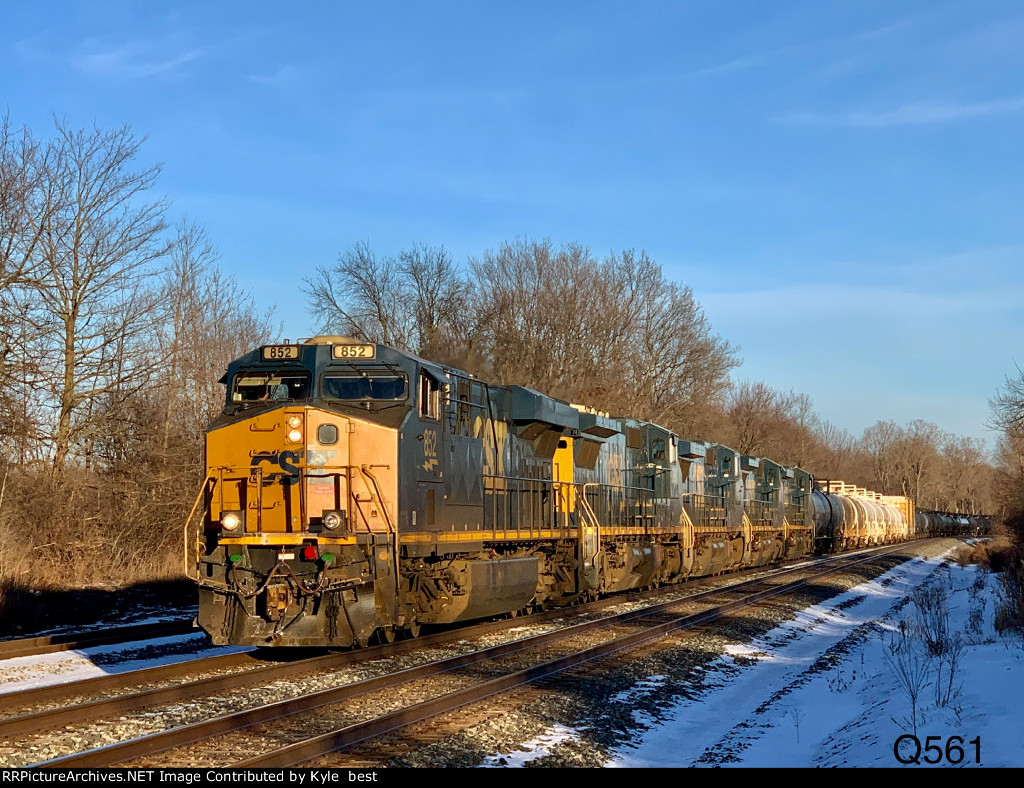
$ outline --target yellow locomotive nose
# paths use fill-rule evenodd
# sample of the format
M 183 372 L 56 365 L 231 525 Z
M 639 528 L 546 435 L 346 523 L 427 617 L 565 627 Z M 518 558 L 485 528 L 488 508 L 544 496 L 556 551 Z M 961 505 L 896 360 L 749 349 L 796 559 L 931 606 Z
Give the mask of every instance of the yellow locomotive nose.
M 294 535 L 295 541 L 346 538 L 354 531 L 391 534 L 396 517 L 397 483 L 397 429 L 309 406 L 290 406 L 259 413 L 209 432 L 207 442 L 208 471 L 214 490 L 207 526 L 221 529 L 221 540 L 243 540 L 254 536 L 269 544 L 273 535 Z

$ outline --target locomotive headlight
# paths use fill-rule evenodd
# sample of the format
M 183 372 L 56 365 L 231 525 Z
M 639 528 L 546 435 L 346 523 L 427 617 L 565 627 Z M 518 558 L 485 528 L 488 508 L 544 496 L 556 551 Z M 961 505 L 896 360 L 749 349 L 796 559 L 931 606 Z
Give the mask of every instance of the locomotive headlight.
M 287 438 L 288 442 L 293 443 L 301 443 L 303 438 L 303 432 L 299 429 L 291 429 L 287 434 Z
M 243 522 L 242 516 L 242 512 L 238 511 L 226 511 L 222 513 L 221 522 L 221 526 L 224 531 L 233 532 L 240 530 Z
M 336 531 L 342 528 L 346 522 L 346 513 L 342 511 L 329 510 L 323 512 L 322 523 L 325 530 L 332 531 Z
M 298 415 L 291 415 L 287 420 L 287 426 L 293 429 L 299 429 L 302 425 L 302 417 Z

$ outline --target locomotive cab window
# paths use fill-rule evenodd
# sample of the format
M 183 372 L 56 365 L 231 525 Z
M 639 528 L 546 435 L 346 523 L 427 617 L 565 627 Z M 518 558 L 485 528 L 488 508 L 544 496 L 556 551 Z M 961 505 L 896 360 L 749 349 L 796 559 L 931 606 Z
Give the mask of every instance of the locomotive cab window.
M 451 434 L 477 438 L 482 438 L 484 420 L 483 415 L 485 396 L 484 388 L 480 382 L 461 377 L 455 376 L 456 385 L 446 387 L 446 399 L 447 429 Z
M 422 370 L 419 377 L 419 393 L 418 397 L 419 405 L 419 414 L 421 418 L 436 420 L 439 416 L 439 382 Z
M 321 394 L 324 398 L 348 401 L 362 401 L 366 400 L 383 401 L 401 401 L 407 398 L 407 380 L 405 376 L 397 376 L 389 372 L 367 372 L 362 374 L 354 373 L 332 373 L 324 376 L 321 383 Z
M 251 403 L 271 401 L 284 401 L 303 400 L 308 398 L 310 379 L 309 373 L 292 371 L 287 373 L 260 373 L 248 372 L 235 375 L 232 382 L 231 403 Z

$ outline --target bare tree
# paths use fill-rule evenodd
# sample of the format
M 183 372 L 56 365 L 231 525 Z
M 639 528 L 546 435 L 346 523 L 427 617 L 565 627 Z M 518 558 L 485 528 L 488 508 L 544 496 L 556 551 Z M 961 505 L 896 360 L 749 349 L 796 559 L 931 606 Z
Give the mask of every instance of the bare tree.
M 820 424 L 815 432 L 818 446 L 814 460 L 808 464 L 808 468 L 814 468 L 816 475 L 822 478 L 837 479 L 851 478 L 851 470 L 856 449 L 854 437 L 846 430 L 838 427 L 830 422 L 825 421 Z
M 631 279 L 642 284 L 622 305 L 622 325 L 627 329 L 617 336 L 618 356 L 630 360 L 626 389 L 619 394 L 625 399 L 631 398 L 631 389 L 640 393 L 635 409 L 624 410 L 630 415 L 652 420 L 686 434 L 694 434 L 712 404 L 719 400 L 726 389 L 727 374 L 740 363 L 732 346 L 713 331 L 710 322 L 697 301 L 691 288 L 666 279 L 660 266 L 642 252 L 637 255 L 630 251 L 609 258 L 604 264 L 613 271 L 614 292 Z M 640 352 L 631 354 L 632 347 L 638 347 Z
M 726 441 L 741 454 L 767 456 L 773 453 L 770 441 L 782 427 L 787 417 L 784 399 L 779 393 L 762 382 L 741 381 L 731 390 L 727 400 L 725 413 L 731 428 L 731 439 Z
M 597 384 L 598 368 L 616 354 L 614 326 L 622 320 L 608 311 L 619 308 L 603 299 L 605 282 L 599 267 L 584 247 L 572 244 L 555 251 L 549 239 L 541 242 L 518 240 L 470 261 L 474 287 L 474 302 L 480 340 L 490 367 L 490 375 L 500 382 L 519 383 L 558 397 L 571 398 L 583 390 L 601 390 L 606 381 Z
M 518 239 L 471 261 L 478 332 L 493 377 L 500 382 L 519 383 L 556 396 L 625 415 L 648 419 L 689 433 L 726 387 L 726 375 L 738 363 L 731 347 L 711 330 L 710 324 L 689 288 L 667 280 L 660 266 L 642 252 L 627 251 L 596 261 L 585 247 L 572 243 L 555 250 L 550 240 L 536 241 Z
M 20 465 L 27 459 L 27 445 L 33 431 L 30 380 L 35 369 L 34 355 L 25 351 L 34 335 L 26 306 L 18 291 L 29 282 L 38 263 L 37 250 L 42 230 L 47 202 L 45 195 L 48 185 L 39 177 L 46 164 L 38 143 L 27 129 L 17 132 L 13 130 L 7 116 L 0 120 L 0 440 L 5 444 L 6 456 L 15 458 Z
M 376 255 L 366 243 L 357 243 L 352 249 L 341 254 L 333 267 L 319 267 L 315 278 L 307 279 L 305 290 L 320 331 L 344 334 L 368 341 L 380 342 L 411 351 L 440 362 L 477 369 L 480 364 L 472 362 L 474 317 L 469 299 L 469 285 L 446 248 L 416 244 L 400 252 L 397 257 Z
M 859 444 L 871 458 L 874 481 L 873 487 L 887 494 L 892 494 L 896 492 L 895 486 L 898 472 L 894 457 L 894 450 L 900 438 L 901 430 L 895 422 L 889 420 L 877 422 L 865 430 Z
M 30 278 L 38 260 L 36 251 L 46 224 L 47 214 L 53 203 L 52 196 L 47 193 L 54 187 L 43 176 L 48 167 L 49 151 L 40 149 L 39 144 L 26 128 L 17 134 L 11 127 L 9 119 L 6 115 L 0 122 L 0 298 L 7 294 L 9 288 Z
M 951 434 L 947 436 L 941 450 L 940 477 L 943 481 L 938 498 L 938 509 L 976 514 L 992 511 L 986 504 L 990 503 L 991 467 L 988 463 L 984 443 L 979 439 Z
M 469 287 L 449 253 L 443 247 L 431 247 L 417 244 L 399 254 L 400 272 L 406 277 L 415 319 L 414 348 L 419 354 L 438 361 L 456 364 L 462 361 L 471 334 L 472 316 L 469 310 Z
M 162 446 L 166 452 L 173 434 L 187 434 L 189 451 L 200 445 L 207 425 L 224 404 L 224 390 L 218 381 L 229 362 L 258 345 L 270 341 L 281 333 L 282 327 L 273 325 L 273 309 L 262 310 L 257 307 L 251 293 L 240 288 L 234 278 L 224 275 L 216 266 L 219 257 L 203 227 L 188 219 L 179 222 L 168 265 L 164 272 L 161 293 L 160 353 L 164 360 L 160 371 L 166 424 Z
M 152 352 L 161 362 L 148 387 L 132 398 L 121 418 L 132 427 L 125 433 L 110 433 L 105 454 L 112 468 L 148 468 L 147 482 L 190 486 L 201 469 L 203 440 L 208 425 L 225 404 L 224 387 L 218 381 L 230 361 L 281 333 L 271 322 L 272 312 L 258 310 L 250 293 L 241 290 L 232 278 L 224 276 L 214 265 L 218 257 L 203 230 L 194 222 L 184 221 L 178 225 L 176 241 L 161 286 L 159 321 Z M 137 473 L 128 473 L 136 478 L 143 478 Z
M 1017 377 L 1006 376 L 1004 384 L 990 400 L 989 404 L 993 414 L 991 425 L 1008 434 L 1024 435 L 1024 371 L 1016 365 Z
M 151 330 L 154 318 L 154 297 L 148 288 L 153 265 L 169 248 L 163 237 L 165 201 L 143 202 L 144 193 L 152 187 L 161 169 L 157 166 L 133 168 L 142 143 L 127 126 L 114 130 L 73 130 L 60 121 L 43 176 L 50 187 L 44 227 L 40 230 L 38 278 L 27 284 L 36 303 L 36 324 L 41 332 L 41 357 L 56 359 L 56 368 L 44 379 L 58 416 L 53 445 L 53 468 L 63 470 L 76 440 L 87 445 L 103 428 L 96 402 L 101 398 L 125 398 L 146 384 L 147 371 L 139 363 L 142 338 Z
M 792 391 L 785 393 L 773 389 L 762 382 L 741 381 L 733 386 L 726 398 L 722 441 L 744 454 L 767 457 L 786 464 L 805 467 L 819 441 L 814 431 L 818 421 L 809 396 Z
M 163 394 L 164 405 L 163 432 L 161 449 L 166 461 L 173 425 L 179 422 L 191 392 L 188 386 L 182 385 L 183 368 L 206 350 L 189 340 L 197 339 L 195 321 L 203 319 L 205 281 L 218 257 L 203 229 L 193 221 L 183 219 L 178 223 L 168 265 L 163 274 L 161 302 L 164 312 L 159 333 L 161 339 L 160 350 L 164 357 Z
M 936 491 L 935 481 L 942 484 L 942 480 L 929 479 L 929 473 L 937 469 L 940 444 L 946 439 L 946 434 L 935 424 L 919 419 L 911 421 L 903 432 L 899 454 L 902 472 L 901 485 L 903 494 L 917 501 L 929 500 L 933 504 Z M 927 486 L 928 481 L 934 482 L 931 487 Z
M 340 254 L 334 267 L 319 266 L 315 279 L 306 279 L 306 289 L 313 314 L 323 331 L 342 333 L 367 341 L 377 341 L 403 349 L 415 350 L 415 310 L 410 308 L 410 287 L 399 260 L 392 257 L 377 257 L 365 242 L 359 242 L 349 251 Z
M 996 455 L 999 465 L 999 474 L 995 483 L 1004 520 L 1016 536 L 1019 545 L 1024 542 L 1024 370 L 1015 365 L 1016 376 L 1007 375 L 1004 383 L 989 402 L 992 413 L 990 426 L 999 431 Z M 1024 584 L 1021 572 L 1007 572 L 1007 581 L 1014 587 L 1011 597 L 1024 600 Z M 1016 616 L 1015 620 L 1019 623 L 1024 616 Z

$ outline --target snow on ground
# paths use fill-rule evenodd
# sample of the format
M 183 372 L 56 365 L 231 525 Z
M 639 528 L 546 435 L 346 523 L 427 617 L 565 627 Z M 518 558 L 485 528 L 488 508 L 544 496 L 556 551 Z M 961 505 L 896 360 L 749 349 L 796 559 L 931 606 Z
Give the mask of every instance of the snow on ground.
M 998 594 L 998 577 L 972 566 L 964 568 L 936 559 L 916 559 L 822 604 L 805 609 L 797 618 L 720 658 L 705 679 L 710 688 L 697 700 L 681 700 L 658 721 L 641 714 L 633 743 L 615 752 L 607 767 L 741 766 L 746 767 L 900 767 L 892 748 L 899 736 L 914 732 L 909 695 L 898 674 L 912 675 L 914 665 L 921 666 L 918 694 L 917 735 L 921 743 L 920 764 L 929 759 L 947 767 L 950 760 L 960 760 L 959 766 L 1024 767 L 1020 732 L 1024 718 L 1024 649 L 1019 640 L 1002 638 L 994 632 L 992 622 Z M 910 598 L 919 586 L 946 600 L 934 609 L 947 609 L 949 635 L 959 634 L 962 650 L 950 684 L 948 657 L 938 673 L 935 661 L 927 658 L 922 640 L 900 636 L 900 621 L 919 622 L 918 605 Z M 522 765 L 545 754 L 553 742 L 579 734 L 562 727 L 535 741 L 526 752 L 488 758 L 488 765 Z M 664 684 L 663 676 L 651 676 L 614 700 L 626 703 L 632 694 L 648 692 Z M 904 760 L 915 756 L 909 739 L 899 751 Z M 902 642 L 916 644 L 913 648 L 893 649 Z
M 560 725 L 555 725 L 545 733 L 525 744 L 524 749 L 518 752 L 486 757 L 480 768 L 509 767 L 520 767 L 531 761 L 542 757 L 550 753 L 550 748 L 566 740 L 578 735 L 578 730 Z
M 121 673 L 176 662 L 190 661 L 206 657 L 252 650 L 248 647 L 216 647 L 208 645 L 204 632 L 137 641 L 0 660 L 0 695 L 45 686 L 81 680 L 103 675 Z
M 86 623 L 56 625 L 52 627 L 28 632 L 19 631 L 0 634 L 0 641 L 69 634 L 90 633 L 116 627 L 192 621 L 197 613 L 197 608 L 193 606 L 160 611 L 155 609 L 141 608 L 130 614 L 119 615 L 116 619 Z

